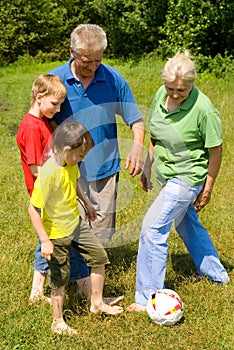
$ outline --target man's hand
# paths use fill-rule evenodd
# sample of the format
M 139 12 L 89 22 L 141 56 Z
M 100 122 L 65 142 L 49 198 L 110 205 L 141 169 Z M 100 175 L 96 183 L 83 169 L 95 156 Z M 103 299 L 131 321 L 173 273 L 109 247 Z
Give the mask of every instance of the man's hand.
M 139 174 L 140 174 L 143 168 L 144 162 L 143 156 L 144 138 L 144 123 L 142 119 L 140 119 L 140 120 L 131 125 L 131 129 L 133 137 L 133 144 L 131 149 L 126 159 L 125 165 L 125 169 L 128 169 L 130 166 L 130 172 L 129 172 L 132 177 L 134 177 Z
M 126 159 L 125 165 L 125 169 L 128 169 L 130 166 L 130 172 L 129 172 L 132 177 L 134 177 L 139 174 L 140 174 L 143 168 L 144 163 L 143 156 L 143 149 L 142 145 L 138 144 L 139 143 L 134 142 L 132 147 Z

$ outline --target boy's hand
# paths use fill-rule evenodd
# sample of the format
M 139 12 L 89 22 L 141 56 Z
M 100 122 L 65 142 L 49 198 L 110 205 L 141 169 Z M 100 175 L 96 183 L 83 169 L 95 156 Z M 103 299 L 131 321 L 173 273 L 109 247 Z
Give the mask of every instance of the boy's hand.
M 97 216 L 97 213 L 95 209 L 92 205 L 87 205 L 86 203 L 86 214 L 89 221 L 93 221 L 96 220 Z
M 43 257 L 47 259 L 47 260 L 51 260 L 52 254 L 53 256 L 54 248 L 53 244 L 49 239 L 48 241 L 42 242 L 41 249 L 42 258 Z

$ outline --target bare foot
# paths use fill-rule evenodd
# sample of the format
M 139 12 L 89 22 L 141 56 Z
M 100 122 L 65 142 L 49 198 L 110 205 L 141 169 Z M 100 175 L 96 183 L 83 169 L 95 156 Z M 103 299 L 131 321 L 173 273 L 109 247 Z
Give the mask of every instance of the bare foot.
M 108 305 L 113 306 L 118 304 L 118 303 L 124 299 L 124 295 L 114 298 L 108 297 L 103 297 L 103 302 Z
M 131 305 L 127 307 L 126 311 L 133 312 L 145 312 L 146 310 L 146 309 L 143 305 L 136 303 L 135 303 L 131 304 Z
M 66 335 L 71 336 L 78 335 L 78 332 L 74 329 L 68 326 L 65 322 L 61 323 L 59 323 L 53 322 L 51 327 L 51 331 L 54 333 L 62 335 Z
M 120 314 L 125 310 L 122 307 L 118 306 L 111 306 L 104 303 L 94 306 L 95 305 L 91 305 L 90 310 L 90 312 L 96 314 L 103 313 L 111 315 L 116 315 Z
M 31 304 L 33 304 L 39 302 L 43 301 L 42 302 L 51 304 L 51 298 L 48 297 L 43 295 L 44 294 L 39 294 L 35 295 L 30 295 L 29 302 Z

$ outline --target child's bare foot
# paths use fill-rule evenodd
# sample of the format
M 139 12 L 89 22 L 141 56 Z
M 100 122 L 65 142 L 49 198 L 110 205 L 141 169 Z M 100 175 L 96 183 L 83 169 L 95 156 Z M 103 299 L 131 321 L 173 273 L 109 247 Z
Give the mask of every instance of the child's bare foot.
M 126 311 L 135 312 L 145 312 L 146 310 L 146 309 L 143 305 L 136 303 L 135 303 L 131 304 L 131 305 L 127 307 Z
M 124 299 L 124 295 L 114 298 L 108 297 L 103 297 L 103 302 L 108 305 L 113 306 L 118 304 L 118 303 Z
M 90 312 L 96 314 L 103 313 L 111 315 L 116 315 L 121 314 L 124 310 L 122 307 L 118 306 L 111 306 L 104 303 L 97 305 L 91 305 L 90 310 Z
M 68 326 L 65 322 L 59 323 L 53 322 L 51 326 L 51 330 L 52 332 L 57 334 L 64 335 L 73 336 L 78 335 L 78 332 L 74 329 Z
M 33 295 L 31 294 L 29 299 L 29 303 L 32 304 L 42 301 L 42 302 L 51 304 L 51 298 L 48 297 L 43 294 L 37 294 Z

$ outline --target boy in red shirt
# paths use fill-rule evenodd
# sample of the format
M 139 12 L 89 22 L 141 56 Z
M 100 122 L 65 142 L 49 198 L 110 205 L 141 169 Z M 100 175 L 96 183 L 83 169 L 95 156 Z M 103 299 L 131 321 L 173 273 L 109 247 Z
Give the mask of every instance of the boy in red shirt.
M 48 74 L 46 75 L 41 74 L 33 83 L 31 94 L 31 106 L 29 112 L 26 114 L 21 122 L 17 132 L 16 139 L 17 144 L 20 150 L 21 159 L 24 175 L 25 183 L 30 196 L 31 196 L 34 187 L 34 183 L 40 171 L 40 167 L 44 164 L 48 157 L 52 142 L 52 129 L 48 120 L 52 118 L 56 113 L 60 111 L 60 106 L 63 102 L 67 94 L 66 89 L 61 79 L 57 76 Z M 32 303 L 42 298 L 46 301 L 50 301 L 49 298 L 44 297 L 43 293 L 43 289 L 48 270 L 48 263 L 46 259 L 41 256 L 41 243 L 38 239 L 38 245 L 35 253 L 34 264 L 34 273 L 31 293 L 29 299 Z

